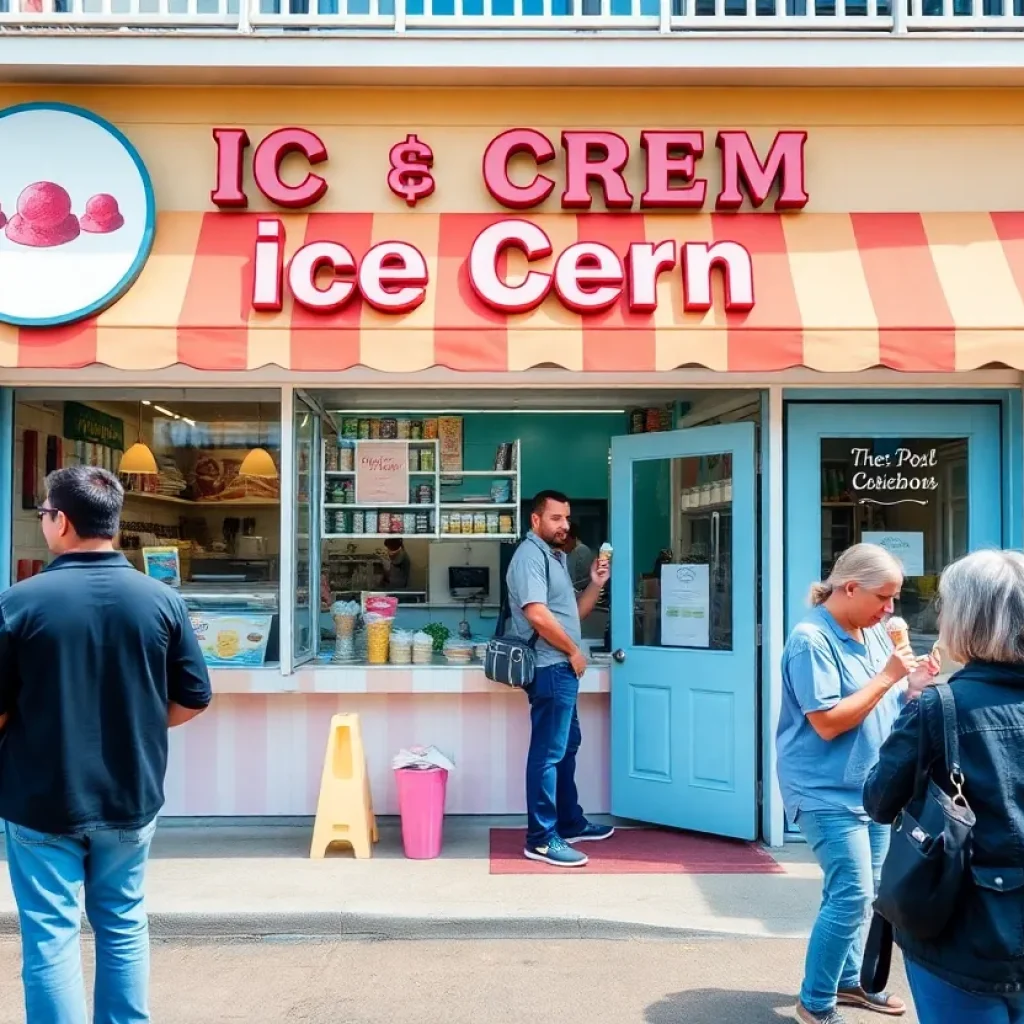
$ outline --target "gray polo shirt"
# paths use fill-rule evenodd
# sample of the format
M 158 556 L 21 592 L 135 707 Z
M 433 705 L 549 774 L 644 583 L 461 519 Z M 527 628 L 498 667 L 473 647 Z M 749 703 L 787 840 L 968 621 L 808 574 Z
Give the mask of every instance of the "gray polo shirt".
M 562 552 L 551 549 L 541 538 L 531 531 L 516 551 L 510 563 L 506 578 L 508 588 L 511 619 L 511 634 L 527 641 L 534 633 L 523 613 L 523 607 L 533 603 L 545 603 L 571 640 L 579 647 L 582 641 L 581 625 L 575 592 L 568 572 L 566 555 Z M 550 645 L 542 638 L 538 638 L 536 646 L 536 662 L 539 668 L 568 662 L 568 656 Z M 545 578 L 545 558 L 549 564 L 549 583 Z

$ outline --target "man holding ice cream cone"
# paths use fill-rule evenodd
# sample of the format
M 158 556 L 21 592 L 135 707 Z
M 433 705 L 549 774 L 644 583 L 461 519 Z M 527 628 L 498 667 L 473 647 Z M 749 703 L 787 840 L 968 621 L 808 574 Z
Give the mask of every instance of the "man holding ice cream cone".
M 531 520 L 532 529 L 511 560 L 507 576 L 512 633 L 527 641 L 535 637 L 536 669 L 534 681 L 525 688 L 530 705 L 531 736 L 526 769 L 527 834 L 524 856 L 557 867 L 582 867 L 589 860 L 575 845 L 610 838 L 613 828 L 587 821 L 578 799 L 575 777 L 576 755 L 582 740 L 577 709 L 579 682 L 588 665 L 583 649 L 581 623 L 593 611 L 609 578 L 610 545 L 602 546 L 602 555 L 589 565 L 587 586 L 579 594 L 574 589 L 564 549 L 570 530 L 570 507 L 567 495 L 546 489 L 535 496 Z

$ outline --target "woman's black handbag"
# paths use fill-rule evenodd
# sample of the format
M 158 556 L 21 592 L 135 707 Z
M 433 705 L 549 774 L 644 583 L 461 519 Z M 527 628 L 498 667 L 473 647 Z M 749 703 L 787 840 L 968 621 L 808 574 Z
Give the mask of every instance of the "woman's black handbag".
M 921 695 L 921 733 L 913 798 L 893 825 L 890 847 L 882 868 L 875 910 L 898 930 L 925 941 L 939 937 L 952 917 L 969 863 L 971 838 L 976 819 L 963 792 L 966 781 L 960 765 L 957 712 L 949 684 L 941 683 L 931 687 Z M 938 703 L 941 709 L 945 762 L 953 792 L 952 797 L 932 779 L 927 713 Z
M 963 792 L 966 781 L 960 765 L 957 714 L 950 686 L 941 682 L 924 691 L 920 698 L 921 726 L 914 792 L 910 802 L 893 824 L 890 847 L 882 867 L 880 883 L 866 944 L 860 984 L 868 992 L 880 992 L 888 980 L 894 928 L 925 941 L 938 937 L 948 925 L 956 905 L 969 864 L 971 836 L 976 819 Z M 937 703 L 940 707 L 945 761 L 954 796 L 947 794 L 933 779 L 927 714 Z

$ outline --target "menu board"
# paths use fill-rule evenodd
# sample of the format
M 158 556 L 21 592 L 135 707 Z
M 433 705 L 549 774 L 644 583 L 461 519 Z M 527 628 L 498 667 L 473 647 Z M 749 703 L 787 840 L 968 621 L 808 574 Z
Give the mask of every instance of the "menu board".
M 264 664 L 272 619 L 272 615 L 237 613 L 225 614 L 190 611 L 189 617 L 207 665 L 226 667 L 232 666 L 257 667 Z
M 355 504 L 373 506 L 404 505 L 409 503 L 409 467 L 408 446 L 406 442 L 375 442 L 357 442 L 355 458 Z

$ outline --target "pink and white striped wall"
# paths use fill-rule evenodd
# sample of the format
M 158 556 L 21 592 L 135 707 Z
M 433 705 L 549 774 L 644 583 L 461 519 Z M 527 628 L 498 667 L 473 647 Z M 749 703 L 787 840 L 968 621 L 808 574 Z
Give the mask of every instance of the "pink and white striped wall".
M 447 814 L 520 814 L 525 812 L 524 777 L 530 726 L 526 696 L 491 684 L 477 692 L 317 692 L 225 693 L 219 685 L 212 709 L 188 725 L 172 731 L 170 763 L 166 783 L 165 816 L 273 816 L 314 815 L 331 715 L 342 712 L 359 713 L 376 809 L 382 815 L 398 813 L 391 759 L 403 746 L 434 744 L 454 760 L 456 767 L 448 781 Z M 582 801 L 587 812 L 606 813 L 609 809 L 609 694 L 591 691 L 580 693 L 579 710 L 583 739 L 576 772 Z M 389 672 L 363 672 L 375 682 Z M 444 671 L 432 670 L 441 685 Z M 234 672 L 230 686 L 243 682 Z M 228 673 L 218 673 L 218 684 Z

